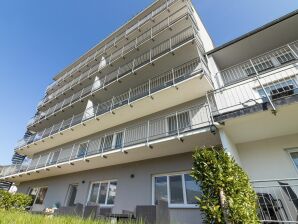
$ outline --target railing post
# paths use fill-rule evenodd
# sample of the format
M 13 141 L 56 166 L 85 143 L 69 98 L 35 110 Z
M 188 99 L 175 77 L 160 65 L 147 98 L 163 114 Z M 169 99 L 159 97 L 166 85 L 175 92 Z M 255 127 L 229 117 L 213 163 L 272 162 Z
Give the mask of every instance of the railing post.
M 176 123 L 177 133 L 178 139 L 180 134 L 179 131 L 178 116 L 178 113 L 177 112 L 175 113 L 176 117 Z
M 113 109 L 112 110 L 114 102 L 114 97 L 113 95 L 111 102 L 110 108 L 110 112 L 113 113 L 112 111 Z
M 210 100 L 209 102 L 208 91 L 206 94 L 207 103 L 210 115 L 211 121 L 212 126 L 214 124 L 214 120 L 213 113 L 211 109 Z
M 37 167 L 41 157 L 41 155 L 40 155 L 34 169 L 37 169 Z
M 124 143 L 125 145 L 126 132 L 127 128 L 125 128 L 123 132 L 122 146 L 122 151 L 123 153 Z
M 45 166 L 47 166 L 51 155 L 51 153 L 49 153 L 46 161 Z
M 149 79 L 148 84 L 148 89 L 149 95 L 151 98 L 151 79 Z
M 296 58 L 297 59 L 298 59 L 298 55 L 297 54 L 292 48 L 289 43 L 288 45 L 287 43 L 288 48 L 289 48 Z
M 149 145 L 149 141 L 150 127 L 150 120 L 148 120 L 147 125 L 147 145 Z
M 172 78 L 174 88 L 175 86 L 175 81 L 174 68 L 172 68 L 172 73 L 171 71 L 172 74 Z
M 128 94 L 128 105 L 130 105 L 131 99 L 131 89 L 130 87 Z
M 276 109 L 270 97 L 266 91 L 262 83 L 259 78 L 259 74 L 253 63 L 251 59 L 249 60 L 256 74 L 256 78 L 260 85 L 262 89 L 263 90 L 266 97 L 269 101 L 270 105 L 271 103 L 273 113 L 276 114 Z
M 106 134 L 105 134 L 103 138 L 103 144 L 101 144 L 102 148 L 101 146 L 101 155 L 103 158 L 103 151 L 105 146 Z
M 73 113 L 72 119 L 71 119 L 69 127 L 71 127 L 73 122 L 74 118 L 75 115 Z

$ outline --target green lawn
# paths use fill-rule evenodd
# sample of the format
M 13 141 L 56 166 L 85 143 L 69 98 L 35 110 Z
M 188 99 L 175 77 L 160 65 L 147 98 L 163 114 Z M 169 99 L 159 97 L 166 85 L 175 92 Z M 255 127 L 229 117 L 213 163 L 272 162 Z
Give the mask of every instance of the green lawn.
M 95 220 L 97 221 L 83 219 L 74 217 L 54 217 L 39 215 L 33 215 L 27 212 L 11 211 L 0 210 L 0 224 L 106 224 L 111 223 L 111 222 L 103 220 Z M 120 222 L 120 224 L 142 224 L 142 222 Z

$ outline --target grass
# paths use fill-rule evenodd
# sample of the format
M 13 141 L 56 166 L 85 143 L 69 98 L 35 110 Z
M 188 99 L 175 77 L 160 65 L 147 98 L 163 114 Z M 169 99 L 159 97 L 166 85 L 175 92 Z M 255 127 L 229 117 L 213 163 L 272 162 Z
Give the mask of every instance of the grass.
M 97 220 L 84 219 L 77 217 L 66 217 L 47 216 L 31 214 L 27 212 L 13 211 L 15 210 L 8 211 L 4 210 L 0 210 L 0 224 L 109 224 L 112 222 L 111 221 L 99 219 Z M 143 224 L 143 222 L 123 221 L 125 222 L 117 222 L 117 224 Z

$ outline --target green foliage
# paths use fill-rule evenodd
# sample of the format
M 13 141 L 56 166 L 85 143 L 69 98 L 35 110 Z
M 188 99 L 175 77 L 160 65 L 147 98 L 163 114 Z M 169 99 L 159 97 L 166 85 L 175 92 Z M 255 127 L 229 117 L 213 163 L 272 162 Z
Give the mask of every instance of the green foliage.
M 192 176 L 200 184 L 202 191 L 202 195 L 198 198 L 197 198 L 200 209 L 204 214 L 204 223 L 225 223 L 224 219 L 229 223 L 241 223 L 248 224 L 260 223 L 257 214 L 257 197 L 250 183 L 248 176 L 238 164 L 220 147 L 215 147 L 207 148 L 206 147 L 197 149 L 193 155 L 193 163 Z M 221 206 L 219 193 L 222 189 L 223 193 L 224 191 L 225 201 L 223 208 Z
M 18 193 L 12 194 L 6 191 L 0 190 L 0 208 L 7 210 L 13 209 L 20 210 L 25 210 L 25 208 L 31 204 L 32 200 L 33 199 L 29 196 L 25 194 Z
M 79 217 L 61 216 L 57 216 L 49 215 L 51 216 L 40 215 L 34 214 L 34 215 L 27 212 L 14 210 L 8 210 L 10 211 L 0 209 L 0 224 L 111 224 L 111 220 L 99 219 L 94 220 L 90 219 L 83 219 Z M 144 222 L 140 221 L 133 221 L 127 220 L 129 221 L 120 221 L 116 223 L 118 224 L 144 224 Z

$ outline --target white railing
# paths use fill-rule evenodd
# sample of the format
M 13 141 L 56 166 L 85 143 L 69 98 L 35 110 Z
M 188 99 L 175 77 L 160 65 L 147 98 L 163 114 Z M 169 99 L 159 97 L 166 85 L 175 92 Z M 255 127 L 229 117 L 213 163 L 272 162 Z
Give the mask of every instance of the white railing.
M 73 162 L 82 159 L 88 159 L 88 157 L 96 155 L 103 156 L 105 153 L 113 151 L 125 151 L 126 148 L 136 146 L 140 144 L 146 145 L 149 147 L 154 142 L 171 137 L 180 137 L 195 130 L 209 127 L 211 123 L 209 108 L 206 103 L 202 103 L 178 111 L 167 114 L 163 116 L 142 122 L 138 124 L 114 131 L 105 133 L 97 137 L 78 143 L 71 145 L 42 154 L 34 156 L 29 164 L 16 165 L 4 168 L 0 175 L 2 177 L 34 170 L 44 167 L 48 167 L 54 165 L 58 166 L 60 164 L 66 162 Z
M 218 86 L 220 87 L 232 84 L 241 81 L 257 74 L 258 73 L 266 72 L 271 69 L 273 69 L 290 62 L 298 59 L 298 41 L 285 45 L 279 48 L 275 49 L 256 57 L 250 59 L 246 61 L 223 70 L 216 74 L 216 78 Z
M 279 60 L 285 66 L 274 67 L 274 69 L 268 70 L 265 72 L 261 72 L 260 67 L 256 67 L 256 64 L 252 63 L 250 69 L 251 77 L 240 79 L 232 84 L 227 84 L 219 88 L 212 91 L 207 94 L 210 104 L 212 113 L 215 117 L 228 114 L 237 111 L 242 112 L 256 109 L 259 110 L 271 109 L 275 111 L 277 106 L 281 105 L 281 99 L 285 99 L 298 94 L 298 83 L 297 74 L 298 76 L 297 61 L 298 57 L 293 50 L 291 54 L 283 47 L 271 52 L 265 56 L 255 58 L 254 61 L 261 61 L 262 58 L 268 58 L 267 55 L 279 55 Z M 241 77 L 242 72 L 236 73 L 236 66 L 232 70 L 237 78 Z M 298 49 L 297 42 L 291 45 L 291 49 Z M 287 52 L 289 53 L 281 55 L 276 52 Z M 272 56 L 270 60 L 273 60 Z M 242 69 L 243 64 L 241 64 Z
M 124 93 L 119 96 L 113 97 L 109 100 L 105 102 L 98 104 L 86 109 L 83 113 L 73 115 L 69 118 L 51 126 L 52 127 L 47 128 L 28 138 L 20 140 L 17 144 L 16 149 L 40 140 L 61 131 L 83 122 L 87 120 L 103 114 L 108 112 L 112 112 L 117 108 L 126 105 L 130 104 L 135 101 L 144 97 L 149 96 L 154 93 L 163 89 L 167 88 L 171 86 L 176 86 L 178 83 L 190 78 L 200 73 L 205 74 L 210 73 L 204 69 L 207 67 L 201 63 L 199 58 L 195 59 L 177 67 L 172 69 L 169 71 L 162 74 L 156 76 L 145 83 L 134 88 Z
M 252 184 L 257 194 L 258 201 L 258 205 L 259 217 L 262 223 L 298 223 L 297 217 L 298 213 L 298 178 L 292 178 L 290 179 L 262 180 L 260 181 L 252 181 Z
M 262 110 L 271 108 L 274 112 L 276 110 L 276 106 L 280 106 L 280 100 L 290 97 L 296 96 L 298 92 L 298 83 L 297 76 L 298 72 L 296 66 L 292 66 L 288 67 L 279 69 L 281 70 L 276 70 L 270 73 L 256 76 L 242 82 L 215 90 L 208 93 L 207 95 L 210 102 L 211 109 L 213 116 L 218 116 L 228 114 L 231 112 L 248 110 L 252 109 Z
M 104 89 L 109 85 L 140 69 L 146 64 L 151 63 L 156 60 L 160 57 L 167 54 L 172 50 L 176 49 L 184 45 L 185 42 L 189 41 L 194 38 L 194 30 L 190 27 L 184 30 L 171 38 L 156 46 L 152 48 L 148 51 L 142 55 L 134 59 L 128 63 L 122 66 L 105 76 L 101 78 L 96 80 L 90 85 L 77 92 L 61 101 L 44 112 L 41 112 L 29 121 L 28 126 L 32 126 L 37 123 L 47 118 L 69 106 L 78 101 L 89 96 L 102 89 Z M 78 82 L 75 78 L 72 82 Z M 89 75 L 93 75 L 90 72 Z
M 97 63 L 88 70 L 79 76 L 58 89 L 43 99 L 38 105 L 39 108 L 45 104 L 58 97 L 62 94 L 71 89 L 76 85 L 80 83 L 84 80 L 91 77 L 98 72 L 103 70 L 106 66 L 125 56 L 127 54 L 133 50 L 136 49 L 149 40 L 153 39 L 167 28 L 172 26 L 183 19 L 191 15 L 189 11 L 189 7 L 185 6 L 158 24 L 148 30 L 141 35 L 124 46 L 117 51 L 108 56 L 105 57 L 105 61 L 101 61 Z M 203 45 L 199 47 L 203 50 Z M 127 68 L 131 68 L 132 64 L 131 66 Z M 124 67 L 126 66 L 121 66 Z
M 83 67 L 87 65 L 89 62 L 93 61 L 101 55 L 105 53 L 114 46 L 118 46 L 116 44 L 124 38 L 128 38 L 129 36 L 134 30 L 139 29 L 147 23 L 148 21 L 153 20 L 162 12 L 166 10 L 173 4 L 179 1 L 175 0 L 167 0 L 165 4 L 161 5 L 160 7 L 153 11 L 142 19 L 137 22 L 136 24 L 129 28 L 125 31 L 117 36 L 98 50 L 93 54 L 77 65 L 58 79 L 58 80 L 51 84 L 47 87 L 47 91 L 54 88 L 59 84 L 62 84 L 64 81 L 66 79 L 73 74 L 78 71 Z

